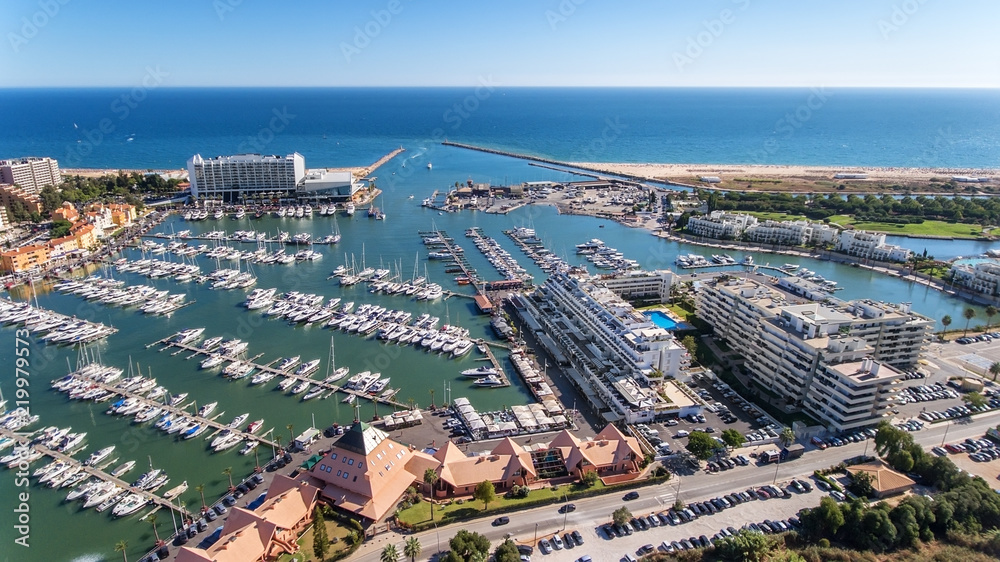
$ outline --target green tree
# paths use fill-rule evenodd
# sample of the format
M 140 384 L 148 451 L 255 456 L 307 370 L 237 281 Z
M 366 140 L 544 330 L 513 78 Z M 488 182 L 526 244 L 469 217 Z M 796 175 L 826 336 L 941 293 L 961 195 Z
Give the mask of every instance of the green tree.
M 915 459 L 912 453 L 908 450 L 897 450 L 886 457 L 887 462 L 896 470 L 902 472 L 909 472 L 914 467 Z
M 581 478 L 581 481 L 585 486 L 590 487 L 594 486 L 597 482 L 599 478 L 596 471 L 590 470 L 585 470 Z
M 115 544 L 114 551 L 122 553 L 124 562 L 127 562 L 127 556 L 126 552 L 129 544 L 125 540 L 121 540 Z
M 769 554 L 777 546 L 777 541 L 773 538 L 760 533 L 744 529 L 739 531 L 733 536 L 724 538 L 716 542 L 715 547 L 717 553 L 724 559 L 754 562 L 762 562 L 768 559 Z
M 434 488 L 439 479 L 439 477 L 434 469 L 428 467 L 423 474 L 423 480 L 429 487 L 429 500 L 432 522 L 434 519 Z
M 876 508 L 867 510 L 862 517 L 859 526 L 859 533 L 853 536 L 853 542 L 856 547 L 877 552 L 883 552 L 892 548 L 896 541 L 897 531 L 885 510 Z
M 403 554 L 411 559 L 411 562 L 415 562 L 415 558 L 419 556 L 422 548 L 418 538 L 413 536 L 407 538 L 404 544 Z
M 43 210 L 46 214 L 46 216 L 60 207 L 65 200 L 57 187 L 51 185 L 47 185 L 42 188 L 39 194 L 39 198 L 41 199 Z
M 812 537 L 817 539 L 825 537 L 834 536 L 845 523 L 845 518 L 840 506 L 833 498 L 825 496 L 821 498 L 819 507 L 803 510 L 801 520 L 804 530 Z
M 318 505 L 314 508 L 313 532 L 313 552 L 316 558 L 321 561 L 325 559 L 330 547 L 326 527 L 326 522 L 320 506 Z
M 221 472 L 228 477 L 229 483 L 229 489 L 231 492 L 234 488 L 232 478 L 233 468 L 231 467 L 227 467 Z
M 623 525 L 627 522 L 633 517 L 632 514 L 628 508 L 623 506 L 613 511 L 612 516 L 612 520 L 615 525 Z
M 973 391 L 966 394 L 962 396 L 962 400 L 970 406 L 978 408 L 986 405 L 988 401 L 981 393 Z
M 496 562 L 520 562 L 520 554 L 515 543 L 511 539 L 507 539 L 498 545 L 494 552 L 493 559 Z
M 992 380 L 996 383 L 997 376 L 1000 375 L 1000 362 L 993 362 L 989 368 L 989 372 L 992 376 Z
M 156 513 L 152 513 L 146 517 L 153 529 L 155 538 L 157 546 L 162 544 L 160 537 L 159 539 L 158 530 L 156 525 L 157 517 Z
M 483 557 L 487 556 L 491 545 L 490 540 L 481 534 L 462 529 L 449 541 L 450 551 L 444 558 L 445 562 L 470 562 L 476 556 Z
M 847 487 L 850 491 L 859 497 L 867 498 L 872 496 L 874 492 L 874 488 L 873 484 L 874 478 L 869 472 L 859 471 L 853 474 L 851 483 Z
M 943 325 L 944 329 L 944 331 L 947 331 L 948 327 L 952 324 L 952 319 L 950 315 L 945 315 L 941 320 L 941 324 Z
M 484 510 L 488 509 L 488 504 L 496 499 L 496 491 L 493 483 L 488 480 L 484 480 L 477 485 L 473 494 L 473 498 L 484 502 Z
M 730 428 L 723 431 L 720 438 L 731 448 L 736 448 L 742 445 L 745 441 L 745 436 L 738 430 Z
M 291 446 L 294 442 L 294 437 L 293 433 L 294 425 L 290 423 L 286 425 L 286 428 L 289 432 L 289 447 L 291 451 Z
M 912 435 L 891 425 L 888 421 L 883 421 L 878 424 L 876 435 L 874 439 L 876 451 L 884 457 L 888 457 L 897 452 L 908 449 L 913 443 Z
M 51 238 L 55 239 L 63 237 L 67 235 L 72 227 L 72 223 L 63 219 L 55 219 L 52 224 L 52 228 L 50 234 Z
M 784 427 L 779 434 L 778 438 L 783 447 L 786 448 L 792 444 L 795 440 L 795 435 L 793 430 L 789 427 Z
M 964 310 L 963 315 L 967 322 L 963 336 L 967 335 L 968 330 L 970 322 L 976 315 L 976 310 L 970 307 Z
M 207 506 L 204 495 L 205 485 L 200 483 L 195 489 L 200 494 L 202 502 L 202 512 L 207 511 Z
M 382 550 L 380 556 L 380 562 L 398 562 L 399 558 L 399 553 L 395 545 L 390 543 L 385 546 Z
M 695 431 L 689 435 L 686 449 L 694 455 L 698 460 L 708 460 L 720 447 L 719 443 L 710 435 L 701 431 Z
M 23 222 L 32 220 L 32 213 L 27 208 L 23 202 L 19 200 L 15 200 L 11 202 L 9 209 L 10 213 L 10 218 L 12 222 Z
M 985 307 L 984 313 L 987 318 L 987 323 L 986 327 L 988 331 L 992 324 L 992 317 L 996 315 L 998 311 L 994 305 L 989 305 Z
M 692 358 L 697 356 L 698 345 L 696 340 L 691 334 L 682 338 L 681 342 L 682 346 L 686 349 Z

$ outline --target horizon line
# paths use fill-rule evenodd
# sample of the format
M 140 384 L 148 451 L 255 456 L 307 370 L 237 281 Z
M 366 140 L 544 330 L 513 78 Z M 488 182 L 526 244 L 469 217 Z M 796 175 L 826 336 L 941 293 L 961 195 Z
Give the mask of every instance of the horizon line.
M 845 85 L 801 84 L 797 85 L 766 86 L 762 85 L 497 85 L 498 89 L 643 89 L 651 90 L 656 89 L 754 89 L 758 90 L 775 89 L 805 89 L 818 88 L 868 90 L 1000 90 L 1000 86 L 973 86 L 969 85 L 943 86 L 913 85 Z M 424 89 L 447 88 L 468 88 L 470 84 L 453 85 L 444 84 L 440 85 L 182 85 L 158 86 L 157 89 L 321 89 Z M 26 85 L 0 86 L 0 91 L 9 90 L 70 90 L 124 88 L 133 88 L 136 84 L 110 84 L 108 85 Z

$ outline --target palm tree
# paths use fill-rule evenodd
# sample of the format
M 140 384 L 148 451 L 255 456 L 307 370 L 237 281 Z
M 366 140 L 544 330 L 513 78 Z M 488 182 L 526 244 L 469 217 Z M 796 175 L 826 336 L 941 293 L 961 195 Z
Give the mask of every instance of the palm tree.
M 941 319 L 941 323 L 944 327 L 944 331 L 947 331 L 948 328 L 952 322 L 952 319 L 950 315 L 946 315 Z
M 127 562 L 127 558 L 126 551 L 128 547 L 128 543 L 124 540 L 121 540 L 115 545 L 114 550 L 122 553 L 124 562 Z
M 795 435 L 793 430 L 789 427 L 784 427 L 779 435 L 779 440 L 785 449 L 795 441 Z
M 227 467 L 221 472 L 228 477 L 229 481 L 229 489 L 231 492 L 234 488 L 232 478 L 233 467 Z
M 399 556 L 398 550 L 394 544 L 388 544 L 381 552 L 380 558 L 380 562 L 398 562 Z
M 993 362 L 989 368 L 989 372 L 991 373 L 993 382 L 996 382 L 997 376 L 1000 375 L 1000 362 Z
M 435 393 L 434 389 L 430 389 L 429 392 L 431 397 L 430 402 L 431 409 L 435 409 L 434 398 Z
M 156 540 L 156 544 L 159 546 L 163 544 L 159 537 L 156 525 L 157 516 L 154 512 L 147 517 L 154 531 L 154 536 Z
M 293 424 L 290 423 L 286 425 L 286 428 L 289 432 L 290 438 L 289 442 L 290 446 L 294 441 L 293 430 L 294 427 Z
M 430 489 L 430 497 L 429 501 L 431 512 L 431 520 L 434 521 L 434 509 L 433 511 L 434 501 L 433 495 L 434 487 L 439 479 L 439 477 L 433 468 L 427 468 L 424 473 L 423 477 L 423 481 L 429 485 Z
M 987 318 L 987 324 L 986 328 L 989 329 L 991 325 L 992 317 L 996 315 L 998 311 L 996 307 L 992 305 L 985 306 L 984 312 Z
M 421 546 L 417 537 L 411 535 L 405 542 L 403 552 L 404 556 L 410 557 L 411 562 L 415 562 L 415 558 L 421 553 Z
M 202 503 L 202 510 L 203 514 L 207 510 L 207 506 L 204 494 L 205 486 L 204 484 L 200 484 L 196 487 L 196 491 L 198 491 L 201 497 Z
M 967 335 L 968 328 L 971 321 L 976 315 L 976 310 L 970 307 L 965 309 L 963 313 L 963 317 L 967 320 L 967 322 L 963 336 Z

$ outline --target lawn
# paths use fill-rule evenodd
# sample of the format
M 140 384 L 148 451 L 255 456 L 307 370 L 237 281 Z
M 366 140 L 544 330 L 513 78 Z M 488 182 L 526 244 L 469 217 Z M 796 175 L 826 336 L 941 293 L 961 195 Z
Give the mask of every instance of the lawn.
M 970 238 L 977 237 L 983 234 L 981 225 L 965 224 L 931 220 L 926 220 L 920 224 L 899 224 L 876 222 L 858 222 L 848 215 L 835 215 L 828 218 L 830 222 L 842 226 L 853 225 L 856 229 L 902 235 L 952 237 L 957 238 Z
M 575 491 L 591 490 L 595 492 L 605 487 L 599 479 L 596 484 L 589 488 L 581 487 L 577 484 L 562 484 L 556 491 L 551 487 L 540 489 L 532 489 L 527 498 L 515 499 L 508 499 L 499 494 L 496 501 L 490 503 L 488 510 L 483 511 L 483 502 L 476 500 L 467 500 L 460 504 L 456 501 L 452 501 L 449 505 L 435 505 L 434 510 L 434 516 L 436 520 L 449 519 L 468 519 L 487 515 L 503 508 L 508 508 L 529 502 L 533 503 L 546 499 L 553 501 L 562 500 L 567 489 L 571 500 Z M 424 500 L 406 509 L 398 512 L 399 519 L 404 522 L 412 524 L 417 524 L 430 521 L 430 504 Z
M 297 541 L 301 551 L 293 555 L 283 554 L 277 560 L 277 562 L 320 562 L 313 554 L 313 531 L 311 526 Z M 328 537 L 331 541 L 330 548 L 327 555 L 328 558 L 343 550 L 347 550 L 349 546 L 344 540 L 350 529 L 340 525 L 335 521 L 326 521 L 327 533 Z M 339 540 L 336 544 L 331 543 L 335 537 Z
M 747 212 L 747 214 L 754 216 L 760 221 L 770 220 L 777 221 L 784 221 L 807 220 L 806 216 L 789 214 L 778 212 Z

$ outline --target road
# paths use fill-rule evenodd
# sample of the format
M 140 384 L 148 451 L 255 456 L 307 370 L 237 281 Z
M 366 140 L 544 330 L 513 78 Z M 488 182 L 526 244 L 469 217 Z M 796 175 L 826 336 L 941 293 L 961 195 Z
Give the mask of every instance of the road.
M 647 543 L 659 544 L 668 535 L 657 531 L 636 534 L 629 538 L 610 541 L 596 535 L 595 527 L 609 521 L 612 510 L 626 504 L 634 514 L 643 514 L 666 509 L 674 503 L 677 494 L 678 478 L 663 484 L 639 489 L 640 499 L 624 503 L 620 493 L 575 500 L 577 510 L 567 515 L 557 514 L 557 506 L 551 505 L 522 511 L 511 517 L 511 524 L 493 528 L 491 517 L 449 525 L 416 534 L 423 548 L 422 559 L 432 559 L 440 541 L 442 551 L 448 549 L 448 540 L 462 528 L 483 534 L 496 544 L 508 533 L 519 543 L 534 544 L 536 533 L 539 539 L 565 529 L 577 529 L 583 534 L 586 544 L 583 548 L 559 552 L 546 556 L 536 551 L 534 557 L 557 562 L 572 560 L 586 552 L 596 560 L 617 560 L 634 542 L 636 546 Z M 679 478 L 681 499 L 686 503 L 771 483 L 775 478 L 775 466 L 767 465 L 761 467 L 750 466 L 717 473 L 700 473 Z M 777 481 L 782 482 L 794 477 L 809 475 L 815 470 L 836 465 L 845 459 L 866 453 L 873 454 L 873 444 L 870 440 L 865 443 L 857 443 L 810 452 L 801 458 L 777 466 Z M 979 415 L 967 422 L 943 423 L 928 427 L 914 434 L 915 440 L 927 449 L 941 444 L 943 439 L 954 442 L 970 437 L 981 437 L 988 428 L 1000 422 L 1000 412 L 994 411 Z M 366 542 L 350 560 L 360 562 L 377 562 L 383 546 L 393 542 L 400 550 L 407 534 L 383 533 Z M 789 510 L 783 517 L 792 516 L 802 505 L 791 500 L 746 503 L 745 507 L 780 505 L 782 501 L 788 501 Z M 689 537 L 696 530 L 693 523 L 677 527 L 670 535 Z M 754 515 L 748 520 L 759 521 L 767 517 L 755 508 L 746 510 Z M 795 498 L 812 498 L 812 506 L 819 503 L 820 494 L 815 492 Z M 711 533 L 703 530 L 697 533 L 715 534 L 718 525 L 713 521 Z M 606 550 L 605 555 L 594 555 Z

